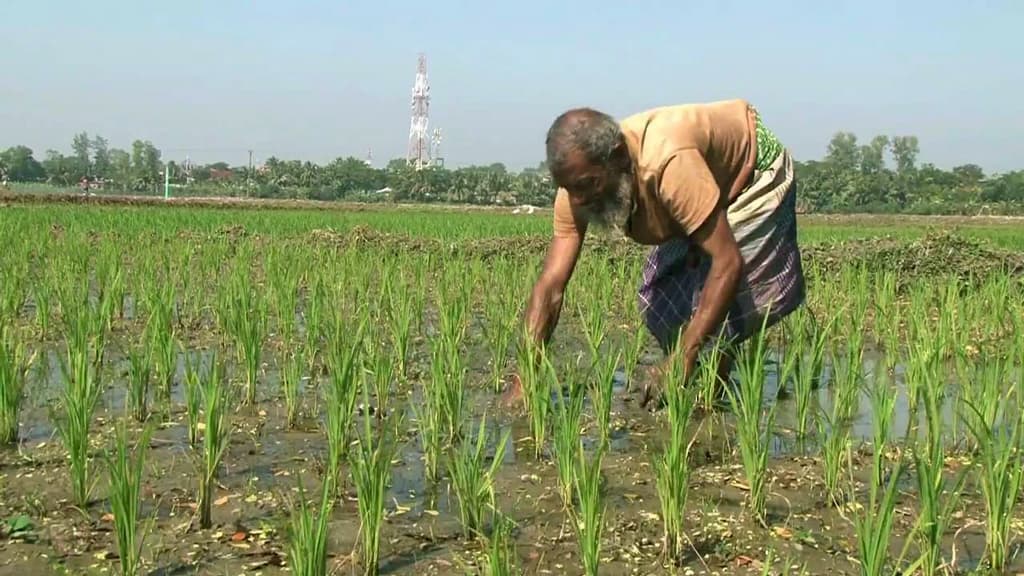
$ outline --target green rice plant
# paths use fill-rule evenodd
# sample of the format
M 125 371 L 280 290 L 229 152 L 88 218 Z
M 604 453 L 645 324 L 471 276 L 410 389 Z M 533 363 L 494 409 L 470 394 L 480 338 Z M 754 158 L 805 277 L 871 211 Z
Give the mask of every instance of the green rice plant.
M 916 387 L 921 395 L 919 405 L 923 407 L 925 417 L 923 439 L 914 438 L 913 459 L 915 466 L 920 511 L 914 534 L 921 550 L 920 569 L 923 574 L 930 576 L 944 569 L 946 563 L 942 553 L 942 540 L 952 519 L 967 477 L 968 468 L 964 468 L 951 490 L 947 492 L 944 472 L 945 450 L 943 438 L 943 416 L 942 409 L 945 398 L 945 383 L 938 349 L 925 356 L 912 356 L 908 361 L 924 365 L 914 373 L 927 375 L 927 380 Z M 894 398 L 887 401 L 894 403 Z
M 174 299 L 173 285 L 169 283 L 158 283 L 150 292 L 148 304 L 150 312 L 146 327 L 146 339 L 153 350 L 150 355 L 154 368 L 153 373 L 165 411 L 169 413 L 169 407 L 173 384 L 173 379 L 176 368 L 176 333 L 173 321 Z
M 305 355 L 307 359 L 310 377 L 314 379 L 318 376 L 317 363 L 319 357 L 320 341 L 324 331 L 323 312 L 324 307 L 329 300 L 327 294 L 327 287 L 322 276 L 318 274 L 312 277 L 311 287 L 307 295 L 303 318 L 305 326 L 305 340 L 306 348 Z
M 694 388 L 682 385 L 683 369 L 681 360 L 677 357 L 669 366 L 664 383 L 665 397 L 669 425 L 668 438 L 659 454 L 655 454 L 653 466 L 664 528 L 663 539 L 663 555 L 677 566 L 682 562 L 685 536 L 683 526 L 684 510 L 688 499 L 690 474 L 689 453 L 693 443 L 686 438 L 686 428 L 690 421 L 696 404 L 696 396 Z M 717 370 L 710 370 L 716 373 L 712 376 L 717 378 Z
M 560 389 L 556 395 L 557 399 L 554 403 L 553 442 L 558 473 L 561 499 L 566 510 L 570 510 L 573 505 L 575 470 L 577 463 L 577 452 L 579 448 L 580 423 L 585 397 L 585 382 L 573 369 L 563 381 L 565 389 Z
M 426 482 L 434 487 L 440 479 L 439 472 L 439 467 L 442 451 L 442 441 L 444 434 L 444 423 L 443 408 L 440 403 L 441 394 L 437 393 L 435 387 L 424 385 L 420 402 L 411 402 L 410 406 L 417 424 L 417 429 L 424 460 L 424 474 Z
M 447 461 L 447 468 L 449 477 L 459 503 L 459 514 L 464 537 L 471 538 L 482 536 L 484 514 L 488 507 L 494 510 L 494 486 L 496 473 L 503 461 L 510 433 L 507 429 L 495 446 L 495 450 L 489 466 L 485 464 L 487 442 L 490 436 L 485 413 L 478 426 L 475 443 L 470 443 L 468 437 L 452 450 Z
M 384 284 L 387 303 L 386 307 L 392 345 L 394 349 L 394 353 L 398 378 L 404 381 L 407 375 L 407 365 L 412 335 L 414 304 L 409 294 L 411 290 L 405 282 L 392 281 Z
M 817 327 L 812 316 L 809 312 L 801 311 L 801 325 L 800 331 L 806 335 L 801 340 L 808 344 L 810 349 L 807 354 L 801 354 L 800 361 L 795 365 L 794 382 L 795 398 L 797 418 L 797 437 L 802 443 L 808 437 L 812 421 L 812 409 L 814 405 L 814 393 L 823 375 L 826 346 L 829 340 L 834 322 L 838 316 L 832 316 L 824 327 Z
M 340 478 L 341 462 L 347 458 L 351 436 L 350 428 L 356 409 L 360 380 L 357 376 L 358 359 L 361 348 L 361 335 L 354 341 L 332 340 L 327 350 L 327 360 L 329 376 L 325 402 L 326 412 L 325 418 L 328 442 L 328 457 L 327 474 L 332 480 Z
M 52 311 L 52 301 L 51 299 L 52 289 L 48 275 L 41 273 L 32 286 L 32 296 L 35 306 L 35 318 L 40 341 L 44 339 L 49 335 L 49 322 Z
M 546 440 L 549 415 L 551 411 L 551 399 L 553 371 L 543 343 L 536 343 L 529 335 L 525 334 L 521 337 L 517 353 L 524 401 L 527 410 L 534 447 L 534 455 L 538 460 L 542 456 Z
M 301 405 L 301 396 L 300 387 L 302 371 L 305 366 L 302 347 L 296 344 L 292 344 L 284 347 L 281 353 L 281 380 L 283 395 L 285 400 L 287 428 L 292 429 L 297 428 Z
M 511 576 L 517 573 L 515 558 L 511 538 L 511 533 L 513 525 L 512 521 L 503 514 L 495 513 L 494 521 L 487 548 L 488 556 L 484 572 L 485 576 Z
M 198 507 L 201 529 L 208 529 L 212 527 L 212 508 L 213 492 L 223 457 L 227 450 L 231 428 L 229 417 L 231 402 L 230 390 L 224 376 L 224 366 L 215 353 L 211 359 L 201 384 L 204 418 L 203 448 L 200 457 Z
M 380 346 L 373 346 L 369 361 L 370 365 L 368 369 L 373 378 L 376 403 L 375 410 L 378 418 L 385 418 L 389 409 L 389 401 L 391 394 L 392 383 L 395 375 L 396 366 L 391 355 L 387 350 Z
M 297 479 L 299 494 L 297 503 L 292 504 L 288 533 L 288 555 L 287 564 L 290 571 L 297 576 L 327 576 L 327 550 L 330 516 L 334 506 L 333 487 L 329 479 L 322 484 L 319 511 L 316 517 L 307 501 L 300 472 Z
M 199 445 L 199 426 L 203 402 L 202 379 L 196 365 L 193 361 L 193 355 L 186 353 L 184 358 L 185 370 L 184 386 L 186 409 L 187 430 L 189 446 L 194 449 Z
M 601 540 L 603 532 L 606 509 L 602 487 L 601 467 L 604 455 L 603 450 L 599 449 L 588 459 L 581 443 L 578 453 L 579 457 L 576 470 L 576 485 L 579 510 L 576 514 L 575 523 L 584 572 L 588 576 L 596 576 L 600 562 Z
M 581 301 L 577 305 L 579 317 L 581 318 L 592 361 L 596 362 L 600 356 L 600 350 L 607 336 L 607 309 L 608 298 L 596 287 L 590 295 L 595 299 L 586 301 L 587 307 L 585 311 Z
M 270 268 L 273 272 L 271 284 L 273 301 L 273 311 L 277 324 L 280 337 L 283 342 L 291 342 L 296 332 L 296 312 L 298 299 L 300 276 L 298 265 L 299 261 L 288 254 L 277 253 L 274 264 Z
M 442 338 L 432 341 L 431 384 L 432 401 L 440 416 L 446 443 L 453 444 L 460 438 L 465 407 L 465 382 L 467 370 L 453 340 Z
M 884 472 L 883 461 L 885 457 L 884 449 L 889 445 L 889 437 L 892 427 L 892 420 L 895 412 L 896 392 L 890 387 L 887 372 L 880 370 L 875 373 L 868 391 L 872 409 L 873 447 L 872 454 L 873 468 L 878 476 L 874 477 L 874 482 L 880 485 L 884 484 L 882 475 Z
M 763 407 L 767 353 L 767 341 L 764 324 L 761 329 L 740 352 L 737 359 L 737 366 L 739 370 L 739 390 L 734 392 L 732 386 L 725 386 L 730 405 L 737 418 L 736 425 L 742 462 L 749 487 L 747 505 L 755 520 L 766 526 L 767 462 L 776 404 L 766 412 Z
M 702 409 L 711 413 L 721 398 L 727 383 L 721 381 L 718 367 L 724 355 L 729 352 L 723 347 L 718 345 L 713 345 L 702 351 L 700 360 L 694 374 L 686 375 L 680 366 L 674 366 L 675 361 L 670 369 L 677 379 L 674 385 L 680 385 L 689 386 L 695 382 L 698 384 L 697 399 Z
M 647 329 L 645 324 L 641 322 L 637 326 L 630 340 L 629 345 L 625 347 L 624 362 L 624 368 L 627 382 L 626 386 L 627 390 L 631 388 L 633 377 L 646 341 Z
M 153 425 L 146 425 L 133 451 L 129 449 L 126 424 L 122 421 L 115 426 L 115 445 L 113 451 L 108 450 L 105 457 L 107 464 L 109 483 L 109 496 L 113 517 L 115 539 L 122 576 L 136 576 L 142 572 L 142 552 L 146 537 L 156 519 L 152 517 L 148 523 L 142 524 L 140 516 L 142 479 L 145 459 L 153 429 Z
M 18 341 L 14 329 L 6 325 L 0 325 L 0 445 L 17 443 L 19 436 L 19 417 L 25 396 L 24 392 L 27 374 L 35 356 L 26 357 L 24 345 Z
M 1001 394 L 995 385 L 986 385 L 983 389 L 987 391 L 986 395 L 973 398 L 964 397 L 962 401 L 964 423 L 978 448 L 975 466 L 986 512 L 985 533 L 985 556 L 990 569 L 998 574 L 1005 570 L 1008 557 L 1014 506 L 1021 489 L 1024 467 L 1021 462 L 1021 452 L 1024 447 L 1022 440 L 1024 413 L 1010 402 L 1009 394 Z M 989 420 L 985 414 L 995 412 L 995 418 Z M 1020 389 L 1016 393 L 1019 401 Z
M 877 480 L 884 477 L 883 471 L 876 469 L 872 471 L 867 505 L 854 512 L 853 519 L 857 541 L 858 560 L 861 566 L 861 573 L 867 576 L 879 576 L 884 573 L 897 574 L 913 572 L 887 569 L 890 562 L 889 545 L 892 532 L 898 485 L 904 473 L 904 464 L 901 455 L 896 461 L 889 473 L 888 483 L 880 484 Z M 851 471 L 853 466 L 851 457 L 849 464 Z
M 59 433 L 68 451 L 73 498 L 76 505 L 83 507 L 87 505 L 94 482 L 90 465 L 89 440 L 92 418 L 102 390 L 100 375 L 104 350 L 103 338 L 106 323 L 98 309 L 87 303 L 73 302 L 69 299 L 62 302 L 62 314 L 67 324 L 66 339 L 66 356 L 61 358 L 61 366 L 65 383 L 63 398 L 63 417 L 54 418 Z
M 151 365 L 148 346 L 143 345 L 133 347 L 128 351 L 129 366 L 127 403 L 127 408 L 137 422 L 143 422 L 149 417 L 148 406 L 148 394 L 151 377 Z
M 851 448 L 851 423 L 856 414 L 860 390 L 862 350 L 856 337 L 847 339 L 848 347 L 844 355 L 846 360 L 839 363 L 833 362 L 835 381 L 832 388 L 831 411 L 819 413 L 819 429 L 827 431 L 822 446 L 823 475 L 827 494 L 833 505 L 842 507 L 843 491 L 840 481 L 843 468 L 848 459 L 848 454 Z
M 363 433 L 357 444 L 354 455 L 350 460 L 353 483 L 357 493 L 360 522 L 361 550 L 360 558 L 364 575 L 373 576 L 379 575 L 380 533 L 384 515 L 384 504 L 391 476 L 391 463 L 397 447 L 396 434 L 401 425 L 400 417 L 401 413 L 397 411 L 383 421 L 381 426 L 374 430 L 373 419 L 368 410 L 363 412 Z M 368 405 L 369 399 L 368 387 L 364 380 L 363 393 L 364 402 Z
M 601 360 L 595 359 L 597 370 L 596 377 L 590 380 L 590 396 L 598 426 L 599 440 L 603 448 L 607 448 L 610 440 L 611 416 L 611 407 L 613 395 L 614 375 L 621 357 L 621 352 L 614 353 L 607 351 Z
M 29 263 L 27 259 L 9 257 L 6 262 L 1 263 L 5 272 L 3 280 L 0 284 L 0 319 L 15 319 L 19 318 L 25 303 L 25 287 L 27 283 Z
M 491 378 L 495 392 L 500 392 L 502 385 L 502 377 L 507 366 L 509 349 L 516 332 L 516 316 L 513 310 L 513 301 L 508 291 L 496 290 L 488 293 L 486 297 L 484 311 L 485 320 L 484 325 L 484 332 L 489 346 L 491 373 Z
M 232 284 L 234 297 L 233 331 L 239 351 L 239 357 L 245 367 L 245 406 L 255 406 L 262 345 L 266 332 L 267 320 L 265 303 L 248 279 L 239 273 Z

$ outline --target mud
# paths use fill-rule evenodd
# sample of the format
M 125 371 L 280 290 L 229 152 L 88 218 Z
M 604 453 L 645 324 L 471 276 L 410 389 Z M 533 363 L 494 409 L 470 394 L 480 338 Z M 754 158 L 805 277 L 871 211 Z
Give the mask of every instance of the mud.
M 197 464 L 187 443 L 185 417 L 180 402 L 152 438 L 143 490 L 143 514 L 155 516 L 153 531 L 147 540 L 145 558 L 152 574 L 286 574 L 288 503 L 295 498 L 298 474 L 309 492 L 319 487 L 327 446 L 318 421 L 306 418 L 297 430 L 287 430 L 276 368 L 266 364 L 260 376 L 263 389 L 257 408 L 238 408 L 215 502 L 212 530 L 199 530 L 195 512 Z M 729 416 L 722 412 L 707 413 L 693 423 L 693 469 L 686 526 L 692 548 L 680 573 L 761 574 L 770 552 L 775 560 L 770 573 L 780 573 L 785 564 L 800 566 L 811 574 L 857 574 L 856 541 L 849 510 L 828 505 L 818 459 L 787 444 L 786 401 L 782 401 L 774 453 L 769 464 L 769 518 L 767 528 L 751 521 L 744 507 L 746 487 Z M 116 570 L 116 553 L 102 467 L 95 459 L 99 480 L 86 510 L 72 507 L 64 449 L 50 427 L 48 405 L 61 377 L 51 363 L 33 374 L 38 395 L 23 415 L 23 445 L 0 453 L 0 521 L 25 515 L 33 527 L 14 538 L 0 538 L 0 574 L 100 573 Z M 660 553 L 662 524 L 650 457 L 664 435 L 663 414 L 652 414 L 638 406 L 643 366 L 632 383 L 620 375 L 612 409 L 612 443 L 602 469 L 608 510 L 602 544 L 602 575 L 669 573 Z M 508 450 L 497 480 L 498 506 L 515 521 L 515 557 L 524 574 L 581 574 L 576 535 L 557 495 L 557 471 L 549 458 L 535 459 L 527 423 L 519 410 L 502 410 L 494 393 L 485 388 L 485 366 L 474 367 L 466 390 L 475 421 L 485 410 L 498 433 L 511 430 L 512 450 Z M 481 544 L 463 539 L 457 519 L 457 503 L 444 482 L 433 488 L 424 483 L 418 440 L 410 427 L 394 464 L 382 540 L 382 574 L 436 574 L 479 573 Z M 341 574 L 360 573 L 353 557 L 359 526 L 355 491 L 348 484 L 330 524 L 330 562 Z M 983 509 L 973 490 L 958 508 L 947 545 L 963 568 L 978 562 L 984 550 Z M 123 358 L 110 361 L 113 378 L 94 422 L 93 447 L 98 451 L 110 445 L 113 420 L 120 416 Z M 900 496 L 892 545 L 894 557 L 915 520 L 917 503 L 909 486 Z M 413 364 L 411 381 L 397 385 L 392 405 L 407 406 L 425 366 L 423 354 Z M 870 452 L 857 451 L 854 463 L 860 492 L 870 466 Z M 312 409 L 320 382 L 304 383 L 305 408 Z M 583 434 L 593 443 L 595 431 L 586 407 Z M 947 461 L 950 475 L 961 469 L 965 461 L 954 456 Z M 854 425 L 854 439 L 870 435 L 870 424 Z M 776 401 L 778 385 L 770 375 L 766 397 Z M 880 359 L 869 355 L 864 369 L 870 372 Z M 647 349 L 643 362 L 655 362 L 658 353 Z

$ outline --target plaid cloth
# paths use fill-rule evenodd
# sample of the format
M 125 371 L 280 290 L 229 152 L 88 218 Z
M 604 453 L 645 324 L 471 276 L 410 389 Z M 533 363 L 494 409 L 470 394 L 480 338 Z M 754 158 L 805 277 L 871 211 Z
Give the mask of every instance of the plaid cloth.
M 793 163 L 788 151 L 783 149 L 766 170 L 755 170 L 752 182 L 727 210 L 727 216 L 744 260 L 744 271 L 734 300 L 719 334 L 723 345 L 736 345 L 748 339 L 760 329 L 767 313 L 767 326 L 771 327 L 804 303 L 805 285 L 797 237 L 796 214 L 796 185 Z M 688 322 L 699 305 L 701 292 L 710 271 L 710 258 L 698 249 L 692 248 L 687 238 L 678 238 L 655 247 L 648 256 L 639 293 L 640 309 L 648 329 L 666 352 L 673 347 L 682 327 Z

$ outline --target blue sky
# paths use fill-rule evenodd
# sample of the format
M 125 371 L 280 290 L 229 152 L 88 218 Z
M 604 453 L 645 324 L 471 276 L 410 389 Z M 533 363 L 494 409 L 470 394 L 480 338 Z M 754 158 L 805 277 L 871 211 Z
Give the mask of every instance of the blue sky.
M 590 105 L 620 117 L 656 105 L 740 97 L 754 101 L 769 124 L 800 159 L 820 158 L 833 132 L 851 129 L 863 142 L 878 134 L 919 136 L 922 160 L 944 167 L 973 162 L 992 172 L 1024 168 L 1024 44 L 1019 37 L 1024 5 L 1020 0 L 896 0 L 740 2 L 736 0 L 597 2 L 519 0 L 515 2 L 363 0 L 217 1 L 35 0 L 3 3 L 0 45 L 0 147 L 25 143 L 41 158 L 48 147 L 68 151 L 75 131 L 104 135 L 116 147 L 128 147 L 134 138 L 151 139 L 168 158 L 245 163 L 250 147 L 259 161 L 271 155 L 324 162 L 334 157 L 372 153 L 378 166 L 406 152 L 412 84 L 418 52 L 427 54 L 432 93 L 431 126 L 444 130 L 443 152 L 450 166 L 501 161 L 513 168 L 536 165 L 543 157 L 543 135 L 551 119 L 568 106 Z

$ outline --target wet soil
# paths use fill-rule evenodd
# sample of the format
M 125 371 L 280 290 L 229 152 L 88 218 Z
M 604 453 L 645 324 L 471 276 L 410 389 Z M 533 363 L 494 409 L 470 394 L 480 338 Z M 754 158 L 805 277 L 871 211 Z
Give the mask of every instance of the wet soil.
M 197 464 L 187 438 L 180 386 L 176 383 L 172 413 L 162 418 L 150 445 L 143 491 L 143 514 L 155 520 L 146 544 L 144 557 L 150 574 L 286 574 L 288 503 L 296 497 L 298 474 L 310 494 L 320 486 L 327 446 L 318 422 L 306 416 L 294 431 L 286 428 L 283 400 L 276 395 L 278 375 L 271 361 L 260 374 L 264 388 L 257 407 L 238 407 L 213 509 L 213 529 L 199 530 L 195 511 Z M 692 547 L 678 573 L 761 574 L 771 553 L 773 574 L 789 564 L 812 574 L 857 574 L 856 543 L 851 517 L 857 503 L 838 509 L 826 499 L 819 458 L 811 452 L 793 450 L 782 415 L 769 468 L 768 526 L 753 522 L 743 504 L 747 488 L 729 416 L 721 411 L 703 414 L 693 424 L 692 476 L 685 528 Z M 66 454 L 50 424 L 48 408 L 62 380 L 52 357 L 33 373 L 35 392 L 22 417 L 22 446 L 0 452 L 0 520 L 27 517 L 32 528 L 0 539 L 0 575 L 99 574 L 118 570 L 105 475 L 100 459 L 93 460 L 98 480 L 89 507 L 77 510 L 71 503 Z M 613 403 L 610 450 L 602 467 L 607 513 L 602 542 L 602 575 L 672 573 L 662 557 L 660 509 L 650 459 L 665 434 L 664 414 L 653 414 L 639 407 L 642 366 L 634 383 L 620 381 Z M 582 574 L 576 535 L 558 497 L 556 468 L 548 455 L 536 460 L 526 420 L 520 409 L 504 409 L 488 385 L 483 361 L 471 371 L 467 392 L 475 419 L 485 411 L 499 433 L 510 429 L 511 442 L 497 480 L 498 507 L 517 524 L 513 535 L 516 561 L 524 574 Z M 455 498 L 444 481 L 434 488 L 424 484 L 418 439 L 409 427 L 393 466 L 382 540 L 382 574 L 480 574 L 482 544 L 462 537 Z M 947 555 L 965 570 L 977 564 L 984 550 L 983 509 L 974 486 L 957 510 L 948 535 Z M 329 563 L 342 574 L 361 573 L 353 557 L 359 529 L 355 490 L 348 483 L 330 522 Z M 113 420 L 121 416 L 124 359 L 114 356 L 109 364 L 114 375 L 95 418 L 92 444 L 97 454 L 111 443 Z M 918 514 L 912 481 L 900 493 L 891 547 L 896 557 Z M 423 356 L 413 366 L 408 382 L 398 384 L 391 405 L 407 406 L 424 369 Z M 870 450 L 855 453 L 856 502 L 864 502 Z M 319 383 L 304 382 L 305 415 L 314 412 Z M 963 468 L 968 460 L 952 454 L 947 463 L 950 476 Z M 585 410 L 583 434 L 593 441 L 596 427 Z M 766 396 L 774 401 L 778 386 L 770 380 Z M 643 362 L 655 362 L 658 353 L 647 350 Z M 855 438 L 871 433 L 855 426 Z

